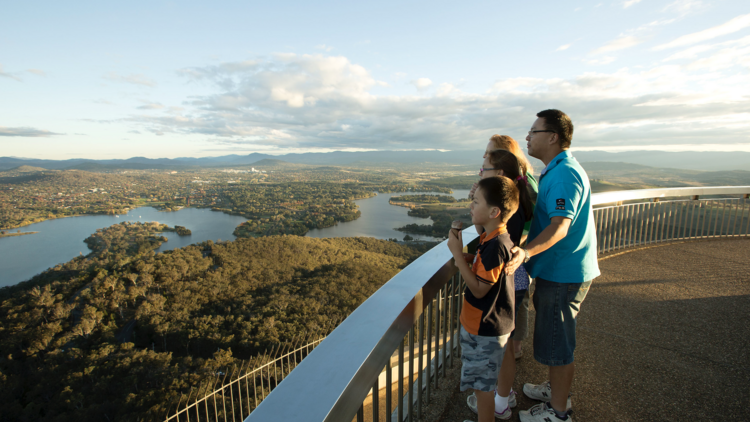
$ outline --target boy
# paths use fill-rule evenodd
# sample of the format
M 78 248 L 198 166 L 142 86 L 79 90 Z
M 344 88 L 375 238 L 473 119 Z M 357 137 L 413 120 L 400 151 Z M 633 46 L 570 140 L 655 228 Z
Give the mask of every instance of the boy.
M 510 258 L 513 245 L 506 228 L 506 223 L 517 210 L 519 202 L 519 192 L 514 182 L 503 176 L 480 179 L 471 206 L 472 223 L 484 228 L 472 267 L 464 260 L 462 236 L 460 231 L 452 229 L 449 235 L 448 247 L 467 286 L 460 318 L 461 323 L 460 340 L 462 355 L 461 392 L 473 388 L 477 401 L 476 406 L 480 422 L 493 422 L 495 406 L 494 391 L 498 374 L 510 333 L 514 330 L 514 288 L 512 276 L 506 276 L 503 270 L 505 264 Z

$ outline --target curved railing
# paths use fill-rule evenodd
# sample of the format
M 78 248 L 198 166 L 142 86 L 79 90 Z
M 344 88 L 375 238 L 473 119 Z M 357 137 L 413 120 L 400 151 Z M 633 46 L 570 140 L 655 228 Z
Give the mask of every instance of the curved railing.
M 379 420 L 380 387 L 385 387 L 386 412 L 390 414 L 395 400 L 398 404 L 388 420 L 400 421 L 420 417 L 423 389 L 429 403 L 430 385 L 438 383 L 439 369 L 452 364 L 456 347 L 453 343 L 461 304 L 461 283 L 447 247 L 443 242 L 406 267 L 361 305 L 289 374 L 247 418 L 246 422 L 257 422 L 278 420 L 347 422 L 353 420 L 364 421 L 364 399 L 373 393 L 368 405 L 372 407 L 373 420 Z M 652 189 L 601 193 L 592 195 L 600 254 L 626 248 L 673 240 L 734 236 L 747 236 L 750 223 L 749 186 L 736 187 Z M 393 401 L 391 395 L 393 371 L 397 371 L 398 397 Z M 463 237 L 465 244 L 477 238 L 476 230 L 469 228 L 464 231 Z M 391 360 L 394 350 L 398 350 L 398 366 L 392 370 Z M 404 357 L 405 349 L 410 354 L 407 362 Z M 408 392 L 403 393 L 406 376 Z

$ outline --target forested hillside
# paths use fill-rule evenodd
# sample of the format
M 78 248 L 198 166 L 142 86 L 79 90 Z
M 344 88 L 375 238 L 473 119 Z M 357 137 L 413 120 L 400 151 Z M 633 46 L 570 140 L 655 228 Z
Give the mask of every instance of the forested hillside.
M 354 310 L 361 302 L 423 251 L 389 242 L 366 238 L 317 239 L 293 236 L 277 236 L 218 243 L 208 242 L 156 255 L 153 251 L 163 242 L 158 224 L 122 224 L 98 231 L 86 241 L 95 252 L 56 267 L 24 283 L 0 291 L 0 420 L 113 421 L 160 420 L 173 400 L 191 387 L 210 380 L 240 359 L 248 359 L 280 341 L 287 341 L 296 335 L 319 331 Z

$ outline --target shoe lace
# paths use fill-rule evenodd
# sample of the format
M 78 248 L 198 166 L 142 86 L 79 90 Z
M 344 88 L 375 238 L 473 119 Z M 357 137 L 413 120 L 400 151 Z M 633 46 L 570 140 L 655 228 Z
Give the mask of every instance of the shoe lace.
M 540 404 L 533 406 L 529 411 L 530 415 L 535 416 L 539 414 L 547 412 L 547 408 L 546 403 L 540 403 Z

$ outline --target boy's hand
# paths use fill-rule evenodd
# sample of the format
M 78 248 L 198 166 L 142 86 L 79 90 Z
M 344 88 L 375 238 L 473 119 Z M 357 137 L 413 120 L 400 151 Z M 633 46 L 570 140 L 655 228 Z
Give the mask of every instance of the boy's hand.
M 457 229 L 450 229 L 449 236 L 447 244 L 449 249 L 454 256 L 463 256 L 463 252 L 462 231 Z

